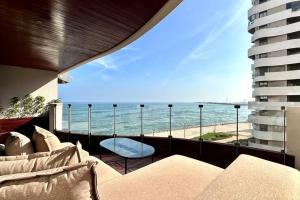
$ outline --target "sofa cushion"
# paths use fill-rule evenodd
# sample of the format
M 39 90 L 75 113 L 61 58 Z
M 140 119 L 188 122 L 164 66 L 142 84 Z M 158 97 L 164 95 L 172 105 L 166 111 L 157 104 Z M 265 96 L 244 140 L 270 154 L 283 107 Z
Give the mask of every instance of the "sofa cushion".
M 30 154 L 34 153 L 33 148 L 31 142 L 29 138 L 17 132 L 10 132 L 7 137 L 5 141 L 5 154 L 8 156 L 13 156 L 26 154 Z
M 0 158 L 0 162 L 3 161 L 11 161 L 15 160 L 30 159 L 39 157 L 43 157 L 51 154 L 49 153 L 51 152 L 40 152 L 31 154 L 26 155 L 12 156 L 1 156 Z
M 102 185 L 98 185 L 101 195 L 102 200 L 147 200 L 159 199 L 168 200 L 186 200 L 193 199 L 209 185 L 223 170 L 223 169 L 214 166 L 197 160 L 177 155 L 175 155 L 157 162 L 125 175 L 122 177 L 107 182 Z
M 60 142 L 58 138 L 52 133 L 47 130 L 37 126 L 35 126 L 35 130 L 33 134 L 32 139 L 33 140 L 36 152 L 41 152 L 52 151 L 54 147 L 60 144 Z
M 64 148 L 54 151 L 47 153 L 42 154 L 37 152 L 37 155 L 32 154 L 32 155 L 23 158 L 21 157 L 15 157 L 15 159 L 1 159 L 5 160 L 0 163 L 0 176 L 10 174 L 20 173 L 33 172 L 65 166 L 73 165 L 78 163 L 89 159 L 89 154 L 85 151 L 79 147 L 75 146 L 68 146 Z
M 107 182 L 118 178 L 122 177 L 122 174 L 121 174 L 117 171 L 102 161 L 95 157 L 91 156 L 90 156 L 88 160 L 92 160 L 97 162 L 98 163 L 95 168 L 95 169 L 100 177 L 98 179 L 98 184 L 100 187 Z
M 70 199 L 75 200 L 86 200 L 99 199 L 99 194 L 96 187 L 97 181 L 97 177 L 94 170 L 95 162 L 90 161 L 88 162 L 80 163 L 75 165 L 62 167 L 53 169 L 36 172 L 29 173 L 25 173 L 1 176 L 0 179 L 0 199 L 13 200 L 17 199 L 44 200 L 51 200 L 62 199 L 66 200 Z
M 225 200 L 229 199 L 234 200 L 244 199 L 243 200 L 261 199 L 291 200 L 300 199 L 300 172 L 295 169 L 282 165 L 247 155 L 241 155 L 202 192 L 204 193 L 200 193 L 197 199 L 200 200 Z
M 56 150 L 70 146 L 74 146 L 75 145 L 70 142 L 63 142 L 61 143 L 60 143 L 56 145 L 52 146 L 52 151 Z

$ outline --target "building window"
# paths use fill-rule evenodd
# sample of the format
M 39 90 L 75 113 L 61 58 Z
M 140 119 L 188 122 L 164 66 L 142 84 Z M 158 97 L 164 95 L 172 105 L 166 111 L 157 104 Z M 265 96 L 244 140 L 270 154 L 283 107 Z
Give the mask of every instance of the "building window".
M 260 96 L 259 98 L 260 102 L 268 102 L 268 97 L 266 96 Z
M 269 0 L 259 0 L 259 4 L 261 4 L 267 2 Z
M 268 82 L 264 81 L 263 82 L 259 82 L 259 87 L 268 87 Z
M 264 45 L 268 44 L 268 38 L 263 38 L 259 40 L 259 45 Z
M 259 30 L 268 28 L 268 24 L 260 26 L 259 25 Z
M 262 53 L 264 54 L 259 54 L 259 58 L 267 58 L 268 56 L 268 54 L 266 53 Z
M 292 9 L 292 11 L 296 11 L 300 10 L 300 1 L 295 1 L 297 2 L 292 2 L 287 4 L 287 9 Z
M 256 18 L 256 15 L 255 14 L 249 17 L 250 24 L 252 24 Z
M 291 55 L 300 54 L 300 48 L 294 48 L 292 49 L 288 49 L 287 51 L 287 55 Z
M 268 125 L 262 124 L 259 125 L 259 130 L 262 131 L 268 131 Z
M 300 96 L 298 95 L 294 95 L 296 96 L 288 96 L 287 99 L 288 102 L 300 102 Z
M 287 20 L 287 24 L 291 24 L 295 23 L 300 22 L 300 17 L 291 17 L 293 18 L 288 18 Z
M 290 33 L 287 35 L 288 40 L 297 39 L 299 39 L 300 37 L 300 31 L 296 32 Z
M 260 140 L 260 144 L 267 145 L 268 145 L 268 140 Z
M 289 71 L 296 70 L 300 70 L 300 63 L 296 64 L 287 65 L 287 70 Z
M 267 11 L 264 11 L 259 13 L 259 18 L 260 18 L 264 17 L 268 15 Z

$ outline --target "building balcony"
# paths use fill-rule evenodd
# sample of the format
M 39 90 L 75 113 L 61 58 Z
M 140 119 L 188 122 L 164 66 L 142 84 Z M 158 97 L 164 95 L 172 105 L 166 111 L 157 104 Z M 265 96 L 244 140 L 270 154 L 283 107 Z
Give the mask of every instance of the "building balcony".
M 288 10 L 286 10 L 261 18 L 255 20 L 254 23 L 253 23 L 248 26 L 248 30 L 250 30 L 256 27 L 264 25 L 278 21 L 294 17 L 299 17 L 300 15 L 300 11 L 293 11 L 290 9 Z
M 290 71 L 272 72 L 266 72 L 264 76 L 257 76 L 254 78 L 254 82 L 263 81 L 272 81 L 289 80 L 300 79 L 300 70 L 292 70 L 294 71 Z
M 288 86 L 284 87 L 262 87 L 254 88 L 253 93 L 253 97 L 258 96 L 279 96 L 296 95 L 300 95 L 300 86 Z
M 293 2 L 296 0 L 283 0 L 285 1 L 279 0 L 271 0 L 260 4 L 254 5 L 248 10 L 248 17 L 252 16 L 253 14 L 257 14 L 263 11 L 274 8 L 279 6 L 284 5 L 291 2 Z
M 283 148 L 281 147 L 277 147 L 268 145 L 260 144 L 252 142 L 247 143 L 249 144 L 249 147 L 257 148 L 267 150 L 280 152 Z
M 252 43 L 253 42 L 261 38 L 271 37 L 280 36 L 278 35 L 283 35 L 299 31 L 300 29 L 300 22 L 296 22 L 298 23 L 289 24 L 285 26 L 283 26 L 272 28 L 257 30 L 253 35 L 251 39 Z
M 255 114 L 250 114 L 248 118 L 248 121 L 252 123 L 261 124 L 270 125 L 274 125 L 283 126 L 283 117 L 264 116 L 254 115 Z
M 299 54 L 294 54 L 296 55 L 283 56 L 277 57 L 263 58 L 255 60 L 253 66 L 252 65 L 252 70 L 258 67 L 270 66 L 287 65 L 291 64 L 300 63 L 300 58 Z
M 280 141 L 284 141 L 283 134 L 282 132 L 278 132 L 264 131 L 260 131 L 253 129 L 252 132 L 253 137 L 261 140 L 265 140 Z
M 282 105 L 283 106 L 288 107 L 300 107 L 300 102 L 249 102 L 248 104 L 248 108 L 252 110 L 281 110 Z
M 255 46 L 251 47 L 248 51 L 248 57 L 249 57 L 260 54 L 272 52 L 289 49 L 295 48 L 299 48 L 300 46 L 300 39 L 294 39 L 292 40 L 284 40 L 286 41 L 272 43 L 260 46 Z

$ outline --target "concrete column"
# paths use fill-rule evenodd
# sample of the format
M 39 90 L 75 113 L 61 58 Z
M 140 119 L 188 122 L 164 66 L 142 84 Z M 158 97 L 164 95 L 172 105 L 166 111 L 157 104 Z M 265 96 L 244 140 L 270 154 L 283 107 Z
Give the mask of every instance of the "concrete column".
M 52 133 L 55 130 L 62 130 L 62 120 L 63 104 L 61 103 L 52 103 L 54 104 L 50 104 L 49 109 L 49 129 Z
M 295 166 L 299 171 L 300 169 L 300 124 L 299 126 L 300 120 L 300 108 L 294 107 L 288 107 L 286 111 L 287 138 L 287 153 L 295 156 Z

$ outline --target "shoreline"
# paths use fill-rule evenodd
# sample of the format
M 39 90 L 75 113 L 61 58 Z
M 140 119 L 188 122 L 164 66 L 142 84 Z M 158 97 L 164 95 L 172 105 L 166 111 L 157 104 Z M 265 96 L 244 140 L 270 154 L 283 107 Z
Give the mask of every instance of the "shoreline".
M 225 124 L 220 124 L 216 125 L 204 126 L 202 127 L 202 131 L 203 135 L 204 135 L 209 132 L 222 132 L 229 135 L 232 135 L 232 137 L 226 139 L 215 141 L 224 143 L 233 141 L 235 140 L 236 128 L 236 123 L 227 123 Z M 200 135 L 199 125 L 198 127 L 189 128 L 172 130 L 172 136 L 176 138 L 182 138 L 191 139 Z M 251 132 L 252 126 L 251 128 L 251 123 L 246 122 L 242 122 L 240 123 L 239 124 L 239 138 L 242 139 L 246 139 L 252 137 Z M 145 136 L 164 137 L 168 137 L 169 135 L 169 131 L 160 131 L 162 132 L 158 132 L 145 134 Z
M 204 135 L 209 132 L 221 132 L 233 136 L 228 138 L 220 140 L 215 140 L 214 142 L 226 143 L 231 142 L 236 140 L 236 123 L 221 123 L 219 124 L 202 126 L 202 134 Z M 172 129 L 172 137 L 177 138 L 193 139 L 194 138 L 199 136 L 200 134 L 200 126 L 195 126 L 197 127 L 190 127 L 185 129 L 181 128 L 177 129 Z M 252 128 L 251 123 L 247 122 L 239 122 L 239 139 L 242 140 L 251 138 L 252 136 L 251 132 Z M 149 133 L 144 133 L 145 136 L 160 137 L 168 137 L 170 133 L 169 134 L 169 130 L 165 131 L 161 131 Z M 136 136 L 141 134 L 132 134 L 134 135 L 126 134 L 116 134 L 121 137 L 132 136 Z M 86 131 L 81 132 L 79 131 L 72 131 L 78 134 L 87 135 Z M 102 135 L 100 134 L 92 131 L 92 135 Z M 102 134 L 105 135 L 111 135 L 109 134 Z

